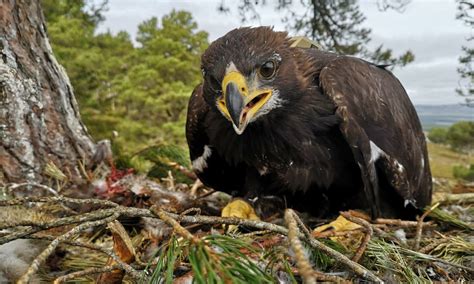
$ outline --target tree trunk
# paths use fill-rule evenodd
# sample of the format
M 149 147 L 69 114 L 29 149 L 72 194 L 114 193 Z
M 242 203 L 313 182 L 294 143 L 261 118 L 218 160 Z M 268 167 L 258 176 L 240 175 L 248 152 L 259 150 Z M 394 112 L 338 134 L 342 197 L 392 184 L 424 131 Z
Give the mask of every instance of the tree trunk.
M 38 0 L 0 0 L 0 165 L 0 185 L 12 182 L 47 182 L 48 176 L 45 172 L 46 165 L 52 163 L 63 172 L 69 181 L 76 182 L 82 178 L 80 165 L 89 161 L 95 146 L 81 121 L 78 108 L 69 79 L 63 67 L 59 65 L 54 56 L 47 35 L 44 17 Z

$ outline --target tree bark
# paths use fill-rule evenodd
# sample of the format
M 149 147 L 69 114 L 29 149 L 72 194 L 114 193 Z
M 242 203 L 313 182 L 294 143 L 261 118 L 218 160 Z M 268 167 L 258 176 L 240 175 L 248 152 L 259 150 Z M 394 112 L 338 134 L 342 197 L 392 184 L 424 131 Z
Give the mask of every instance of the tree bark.
M 47 35 L 44 17 L 38 0 L 0 0 L 0 185 L 12 182 L 44 182 L 49 178 L 45 174 L 45 166 L 51 162 L 66 175 L 69 181 L 76 182 L 82 179 L 80 165 L 88 163 L 95 147 L 93 142 L 81 120 L 78 108 L 69 79 L 63 67 L 59 65 L 53 54 Z

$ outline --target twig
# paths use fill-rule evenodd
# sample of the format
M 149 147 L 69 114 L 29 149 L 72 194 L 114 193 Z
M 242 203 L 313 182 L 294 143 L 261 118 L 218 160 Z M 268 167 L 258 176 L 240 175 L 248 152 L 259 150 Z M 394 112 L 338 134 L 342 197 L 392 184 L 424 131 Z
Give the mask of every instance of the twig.
M 437 270 L 438 273 L 443 275 L 449 284 L 450 283 L 454 283 L 454 282 L 450 277 L 448 272 L 444 269 L 438 265 L 434 262 L 430 265 L 433 267 Z
M 178 163 L 174 162 L 169 162 L 168 165 L 179 171 L 183 174 L 189 178 L 196 181 L 197 177 L 195 173 L 191 171 L 187 168 L 183 166 Z
M 417 221 L 409 221 L 397 219 L 390 219 L 378 218 L 375 220 L 375 224 L 381 224 L 398 226 L 403 227 L 415 227 L 420 223 Z M 423 226 L 429 226 L 434 224 L 434 222 L 433 221 L 423 222 Z
M 195 244 L 198 244 L 201 240 L 192 234 L 186 229 L 179 224 L 179 222 L 174 219 L 167 214 L 162 210 L 156 207 L 153 207 L 149 209 L 151 210 L 161 218 L 162 220 L 173 228 L 175 232 L 187 239 Z
M 116 207 L 120 206 L 120 205 L 111 201 L 98 199 L 80 199 L 72 198 L 61 196 L 55 196 L 53 197 L 28 197 L 6 200 L 0 200 L 0 206 L 10 206 L 19 205 L 32 202 L 33 203 L 59 202 L 66 202 L 78 204 L 88 204 L 99 205 L 109 207 Z
M 313 237 L 318 238 L 325 238 L 336 237 L 349 236 L 354 234 L 358 234 L 361 232 L 362 228 L 355 228 L 355 229 L 347 231 L 343 231 L 327 230 L 323 232 L 314 232 L 312 233 Z
M 184 223 L 200 224 L 221 225 L 237 225 L 249 227 L 261 230 L 268 230 L 279 233 L 285 235 L 288 233 L 287 229 L 281 226 L 261 221 L 245 219 L 242 219 L 234 217 L 219 217 L 215 216 L 193 215 L 192 216 L 188 215 L 182 216 L 178 214 L 163 211 L 163 213 L 176 220 L 179 220 Z
M 107 249 L 97 245 L 90 243 L 84 243 L 76 241 L 66 241 L 68 240 L 62 242 L 67 245 L 81 247 L 89 249 L 98 251 L 112 258 L 118 262 L 120 262 L 121 261 L 119 257 L 112 251 L 107 250 Z M 49 236 L 28 235 L 22 238 L 33 239 L 48 240 L 52 241 L 56 238 L 52 236 Z M 138 255 L 135 260 L 135 262 L 134 266 L 145 267 L 149 264 L 143 262 L 139 259 Z
M 19 184 L 13 183 L 7 185 L 6 188 L 6 189 L 11 191 L 21 187 L 27 186 L 36 187 L 43 189 L 51 193 L 56 196 L 59 196 L 58 192 L 52 188 L 41 184 L 35 183 L 31 183 L 20 183 Z
M 395 243 L 400 243 L 400 240 L 397 238 L 393 236 L 379 228 L 375 225 L 372 225 L 372 228 L 375 233 L 385 239 L 388 239 Z
M 203 183 L 199 180 L 201 179 L 196 179 L 192 186 L 190 191 L 190 195 L 194 197 L 196 196 L 197 192 L 198 189 L 203 186 Z
M 201 199 L 211 195 L 216 192 L 215 190 L 211 189 L 201 195 L 197 197 L 197 199 Z
M 434 205 L 429 209 L 425 211 L 419 219 L 418 222 L 416 229 L 415 241 L 414 250 L 417 251 L 419 250 L 420 242 L 422 234 L 423 222 L 424 218 L 430 214 L 430 213 L 440 205 L 440 203 L 437 203 Z
M 56 284 L 62 283 L 76 278 L 84 276 L 88 276 L 92 274 L 96 274 L 110 272 L 114 270 L 118 269 L 121 267 L 118 265 L 112 265 L 110 266 L 90 268 L 75 272 L 56 278 L 53 283 Z
M 8 234 L 4 236 L 0 237 L 0 245 L 10 242 L 10 241 L 18 239 L 28 235 L 36 232 L 36 230 L 32 227 L 22 227 L 13 232 Z M 38 229 L 38 231 L 41 230 L 43 229 Z
M 313 248 L 318 249 L 333 257 L 337 261 L 345 265 L 351 269 L 357 274 L 373 282 L 382 283 L 383 281 L 370 271 L 358 263 L 351 260 L 341 253 L 325 245 L 313 238 L 310 232 L 306 229 L 307 230 L 303 230 L 304 235 L 309 243 Z M 304 223 L 296 216 L 300 223 L 300 224 Z
M 312 277 L 316 279 L 314 280 L 320 281 L 329 282 L 340 283 L 344 283 L 348 281 L 340 277 L 332 275 L 328 275 L 326 274 L 312 269 Z M 288 208 L 285 212 L 285 222 L 286 220 L 286 213 L 289 212 L 290 218 L 294 220 L 297 224 L 297 230 L 299 226 L 303 233 L 303 236 L 312 238 L 311 233 L 296 213 L 296 212 Z M 301 235 L 301 233 L 297 231 L 298 235 L 302 236 Z M 290 239 L 289 235 L 288 233 L 288 238 Z M 304 253 L 302 256 L 304 257 Z M 306 280 L 305 283 L 307 283 Z M 299 238 L 298 241 L 299 243 Z
M 306 239 L 309 243 L 314 249 L 318 249 L 324 252 L 335 259 L 337 261 L 343 264 L 349 268 L 361 277 L 376 283 L 382 283 L 383 281 L 370 271 L 366 269 L 366 268 L 355 262 L 354 262 L 341 253 L 323 244 L 315 239 L 310 235 L 306 235 Z
M 298 267 L 299 273 L 303 279 L 304 283 L 313 284 L 311 283 L 316 283 L 315 272 L 313 269 L 306 256 L 303 245 L 299 239 L 298 228 L 297 222 L 293 216 L 293 209 L 286 209 L 284 216 L 285 222 L 288 228 L 288 237 L 290 244 L 290 246 L 295 253 L 296 265 Z
M 81 223 L 106 218 L 114 214 L 118 210 L 115 208 L 111 208 L 109 209 L 99 210 L 78 215 L 65 217 L 54 221 L 44 222 L 46 221 L 37 221 L 34 227 L 31 226 L 23 228 L 20 230 L 7 235 L 0 238 L 0 244 L 3 244 L 13 240 L 47 229 L 78 223 Z
M 361 259 L 362 256 L 365 251 L 368 244 L 373 234 L 373 230 L 371 224 L 365 220 L 357 217 L 352 216 L 350 213 L 346 212 L 341 212 L 340 214 L 345 218 L 354 223 L 355 223 L 364 227 L 366 232 L 363 240 L 352 259 L 352 261 L 357 262 Z
M 94 221 L 88 222 L 83 223 L 77 226 L 66 233 L 58 237 L 49 244 L 47 248 L 42 251 L 33 261 L 29 267 L 26 273 L 21 276 L 17 283 L 20 284 L 24 284 L 28 283 L 32 275 L 36 273 L 40 266 L 49 256 L 56 248 L 62 241 L 67 240 L 76 234 L 86 229 L 111 222 L 119 217 L 119 214 L 113 214 L 113 215 L 101 220 Z M 124 270 L 131 274 L 131 276 L 137 279 L 140 279 L 141 275 L 130 266 L 128 267 L 118 264 Z
M 419 252 L 426 254 L 427 254 L 434 249 L 439 245 L 440 245 L 449 241 L 449 239 L 445 238 L 440 239 L 436 240 L 431 243 L 420 249 L 419 248 Z
M 34 220 L 18 220 L 16 221 L 10 222 L 0 223 L 0 230 L 6 229 L 9 228 L 21 227 L 34 226 L 42 228 L 44 227 L 44 222 L 42 222 Z
M 107 228 L 109 229 L 112 234 L 113 250 L 118 257 L 123 263 L 130 264 L 135 261 L 136 257 L 136 253 L 131 240 L 128 234 L 125 229 L 119 221 L 115 220 L 107 224 Z M 112 282 L 117 283 L 122 282 L 125 272 L 122 270 L 112 270 L 114 271 L 102 273 L 97 279 L 97 283 L 107 283 Z M 109 257 L 106 263 L 107 266 L 111 266 L 117 264 L 116 258 Z
M 166 212 L 162 212 L 174 219 L 182 218 L 180 220 L 185 223 L 211 224 L 215 225 L 219 224 L 228 225 L 241 225 L 261 230 L 268 230 L 285 235 L 288 235 L 288 230 L 281 226 L 261 221 L 251 220 L 229 217 L 198 216 L 180 216 L 177 214 Z M 337 261 L 345 265 L 361 277 L 374 282 L 381 283 L 381 279 L 361 265 L 352 261 L 344 255 L 327 246 L 316 240 L 310 235 L 309 236 L 303 235 L 308 243 L 314 248 L 322 251 L 332 257 Z M 143 210 L 142 208 L 137 210 Z
M 66 240 L 65 239 L 62 243 L 67 245 L 81 247 L 101 252 L 105 254 L 110 257 L 114 258 L 115 259 L 119 257 L 115 254 L 115 253 L 104 248 L 100 246 L 90 243 L 84 243 L 76 241 Z M 46 240 L 53 241 L 57 238 L 52 236 L 46 236 L 31 235 L 23 237 L 29 239 L 33 239 Z
M 238 236 L 245 238 L 253 237 L 256 236 L 261 235 L 265 235 L 269 233 L 273 233 L 271 231 L 267 230 L 263 230 L 259 231 L 255 231 L 247 233 L 241 234 Z
M 175 191 L 176 189 L 175 184 L 175 180 L 173 176 L 171 171 L 169 170 L 168 169 L 167 176 L 168 177 L 162 178 L 161 179 L 162 181 L 166 181 L 168 185 L 167 186 L 168 190 L 170 190 Z
M 261 221 L 240 219 L 240 218 L 217 217 L 205 216 L 181 216 L 177 214 L 162 211 L 162 213 L 175 220 L 180 220 L 185 223 L 196 224 L 208 224 L 215 225 L 219 224 L 228 225 L 242 225 L 260 230 L 268 230 L 285 235 L 288 235 L 288 230 L 281 226 Z M 35 198 L 37 199 L 28 198 L 21 200 L 0 201 L 0 206 L 23 204 L 27 202 L 52 202 L 50 201 L 68 202 L 80 204 L 93 204 L 114 207 L 116 214 L 129 217 L 147 217 L 156 218 L 156 215 L 152 213 L 149 209 L 144 209 L 129 207 L 124 207 L 110 201 L 91 199 L 77 199 L 58 197 L 50 197 L 48 198 Z M 352 261 L 342 254 L 328 247 L 316 240 L 310 235 L 302 235 L 309 244 L 314 248 L 322 251 L 332 257 L 337 261 L 345 265 L 361 277 L 374 282 L 382 282 L 377 276 L 362 266 Z M 97 214 L 105 210 L 96 210 Z M 29 235 L 23 233 L 22 236 Z
M 201 209 L 196 207 L 192 207 L 192 208 L 187 209 L 180 213 L 180 216 L 189 215 L 191 213 L 195 213 L 195 215 L 200 215 L 201 213 Z
M 474 203 L 474 193 L 458 193 L 454 194 L 448 193 L 444 193 L 446 194 L 438 195 L 434 194 L 433 199 L 437 199 L 437 202 L 439 202 L 443 204 L 460 203 Z
M 5 188 L 10 191 L 12 191 L 15 189 L 26 186 L 31 186 L 41 188 L 46 190 L 46 191 L 51 193 L 57 197 L 60 197 L 59 192 L 54 189 L 51 187 L 44 185 L 36 183 L 21 183 L 19 184 L 13 183 L 9 184 L 7 184 Z M 63 204 L 60 205 L 64 208 L 62 209 L 64 209 L 70 213 L 75 211 L 71 209 Z M 57 180 L 58 182 L 58 188 L 59 186 L 59 180 Z M 67 181 L 68 180 L 64 181 L 67 182 Z
M 308 237 L 308 236 L 312 237 L 311 233 L 308 229 L 304 223 L 299 217 L 294 210 L 291 210 L 290 212 L 292 216 L 297 223 L 299 227 L 302 231 L 304 236 Z

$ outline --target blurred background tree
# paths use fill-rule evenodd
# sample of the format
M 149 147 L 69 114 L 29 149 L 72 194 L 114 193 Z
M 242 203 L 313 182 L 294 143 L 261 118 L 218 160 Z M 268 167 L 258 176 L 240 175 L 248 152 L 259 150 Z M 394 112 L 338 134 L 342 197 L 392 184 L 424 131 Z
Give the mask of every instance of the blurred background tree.
M 453 150 L 461 152 L 469 153 L 473 153 L 474 149 L 474 122 L 470 121 L 460 121 L 447 128 L 445 127 L 436 127 L 431 129 L 428 135 L 429 140 L 434 143 L 449 145 Z
M 474 36 L 471 34 L 467 39 L 467 45 L 462 47 L 463 55 L 459 59 L 460 66 L 458 67 L 458 71 L 461 77 L 460 87 L 456 90 L 458 94 L 466 98 L 466 104 L 469 106 L 474 107 L 474 72 L 472 62 L 474 55 L 474 48 L 468 44 L 473 42 Z M 465 25 L 469 27 L 474 28 L 474 18 L 473 14 L 474 10 L 474 3 L 471 1 L 457 0 L 458 4 L 458 13 L 456 18 L 462 21 Z
M 181 11 L 173 11 L 161 19 L 152 18 L 139 25 L 135 43 L 127 32 L 120 32 L 114 35 L 109 32 L 97 34 L 97 28 L 103 17 L 108 2 L 99 3 L 85 0 L 43 0 L 42 3 L 54 52 L 60 62 L 66 69 L 74 87 L 76 96 L 81 108 L 82 119 L 95 139 L 113 138 L 115 150 L 119 150 L 122 154 L 132 154 L 148 146 L 165 142 L 185 148 L 184 128 L 187 102 L 193 88 L 200 81 L 200 55 L 208 47 L 208 33 L 199 30 L 190 13 Z M 115 130 L 118 135 L 114 137 L 111 132 Z
M 406 51 L 396 57 L 392 50 L 381 45 L 374 48 L 369 48 L 371 41 L 371 29 L 364 27 L 365 18 L 356 0 L 308 0 L 294 1 L 282 0 L 280 1 L 270 1 L 277 11 L 283 11 L 286 15 L 283 19 L 287 26 L 287 30 L 296 35 L 305 35 L 321 45 L 323 49 L 339 53 L 358 56 L 375 63 L 383 65 L 404 66 L 414 60 L 414 54 L 410 51 Z M 240 0 L 238 6 L 238 12 L 243 23 L 259 18 L 259 7 L 267 5 L 266 1 L 256 1 Z M 376 2 L 381 11 L 392 9 L 402 12 L 410 0 L 380 0 Z M 230 13 L 231 9 L 225 0 L 222 0 L 218 8 L 222 13 Z M 297 12 L 304 10 L 304 14 Z M 235 1 L 231 1 L 233 6 Z

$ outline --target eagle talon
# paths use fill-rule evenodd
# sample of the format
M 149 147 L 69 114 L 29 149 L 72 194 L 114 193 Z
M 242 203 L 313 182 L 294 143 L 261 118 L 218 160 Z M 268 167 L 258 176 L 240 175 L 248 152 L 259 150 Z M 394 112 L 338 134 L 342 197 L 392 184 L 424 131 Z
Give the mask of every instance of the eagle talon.
M 239 198 L 236 198 L 231 201 L 222 209 L 221 216 L 224 217 L 235 217 L 243 219 L 256 220 L 260 220 L 256 213 L 254 209 L 250 204 L 250 203 L 243 199 Z M 227 232 L 232 232 L 236 231 L 238 226 L 234 225 L 224 226 Z

